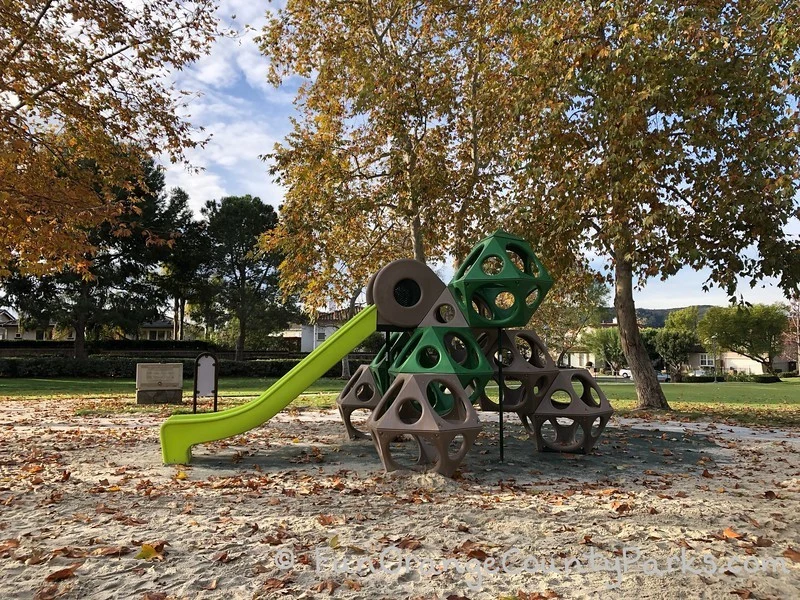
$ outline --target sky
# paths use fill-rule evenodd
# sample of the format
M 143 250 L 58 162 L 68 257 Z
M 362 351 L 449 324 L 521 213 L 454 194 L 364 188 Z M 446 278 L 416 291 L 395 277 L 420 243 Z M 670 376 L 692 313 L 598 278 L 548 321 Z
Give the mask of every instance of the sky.
M 167 165 L 166 181 L 168 187 L 182 187 L 189 195 L 192 207 L 197 213 L 205 201 L 231 195 L 251 194 L 277 207 L 282 201 L 284 190 L 270 179 L 269 164 L 260 158 L 271 151 L 290 131 L 290 118 L 295 112 L 293 102 L 299 81 L 293 78 L 277 89 L 266 81 L 268 61 L 262 56 L 253 40 L 266 21 L 266 12 L 282 4 L 245 0 L 222 0 L 219 13 L 221 18 L 240 32 L 239 38 L 218 39 L 209 55 L 176 76 L 177 88 L 197 92 L 185 114 L 194 125 L 203 128 L 210 139 L 204 147 L 190 150 L 186 156 L 192 165 L 202 170 L 198 173 L 188 171 L 179 165 Z M 649 280 L 635 292 L 636 306 L 643 308 L 677 308 L 696 304 L 727 305 L 729 296 L 722 290 L 714 289 L 707 293 L 701 290 L 708 273 L 685 269 L 666 281 Z M 752 289 L 745 283 L 739 291 L 745 301 L 753 303 L 771 303 L 785 300 L 782 293 L 771 281 Z M 793 235 L 800 235 L 800 224 L 794 223 L 789 227 Z M 602 260 L 597 259 L 594 266 L 602 267 Z

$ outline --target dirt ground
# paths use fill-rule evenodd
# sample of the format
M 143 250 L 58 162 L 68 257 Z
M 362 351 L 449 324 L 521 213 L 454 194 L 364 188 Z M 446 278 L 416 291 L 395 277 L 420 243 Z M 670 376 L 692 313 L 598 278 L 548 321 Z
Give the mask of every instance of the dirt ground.
M 245 436 L 196 448 L 191 466 L 162 466 L 157 432 L 161 417 L 135 415 L 106 418 L 75 416 L 76 408 L 90 401 L 0 401 L 0 598 L 364 598 L 534 599 L 553 598 L 800 598 L 800 432 L 613 419 L 592 455 L 538 454 L 514 416 L 506 423 L 505 462 L 499 463 L 497 416 L 481 414 L 485 430 L 454 479 L 407 471 L 385 474 L 370 441 L 346 442 L 339 419 L 332 411 L 284 413 Z

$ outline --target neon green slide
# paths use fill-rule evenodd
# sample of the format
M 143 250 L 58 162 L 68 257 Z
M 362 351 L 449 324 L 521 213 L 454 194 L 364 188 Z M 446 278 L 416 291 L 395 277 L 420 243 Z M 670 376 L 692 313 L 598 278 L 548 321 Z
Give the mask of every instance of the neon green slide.
M 268 389 L 258 398 L 243 405 L 216 413 L 174 415 L 162 424 L 160 435 L 164 464 L 188 464 L 191 460 L 191 447 L 197 444 L 214 441 L 241 434 L 264 423 L 283 409 L 318 379 L 375 331 L 377 326 L 377 307 L 371 304 L 349 321 Z

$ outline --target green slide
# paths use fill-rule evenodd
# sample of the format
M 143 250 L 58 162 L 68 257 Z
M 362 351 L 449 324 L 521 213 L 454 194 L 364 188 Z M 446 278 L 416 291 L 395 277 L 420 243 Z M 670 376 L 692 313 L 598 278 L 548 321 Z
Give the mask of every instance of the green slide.
M 241 434 L 264 423 L 279 412 L 376 330 L 377 324 L 377 307 L 371 304 L 348 322 L 267 390 L 258 398 L 243 405 L 220 412 L 214 413 L 174 415 L 163 423 L 160 434 L 163 462 L 167 464 L 188 464 L 191 459 L 191 449 L 194 445 L 218 440 Z

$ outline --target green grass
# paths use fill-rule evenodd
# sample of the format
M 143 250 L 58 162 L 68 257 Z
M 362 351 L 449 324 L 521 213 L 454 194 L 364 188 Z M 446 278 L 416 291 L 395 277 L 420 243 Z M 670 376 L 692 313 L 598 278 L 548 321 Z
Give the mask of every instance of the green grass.
M 725 423 L 757 424 L 771 426 L 800 426 L 800 377 L 773 384 L 738 383 L 666 384 L 662 386 L 673 411 L 668 413 L 637 411 L 634 385 L 630 383 L 606 383 L 600 384 L 619 415 L 690 420 L 707 420 Z M 114 379 L 20 379 L 0 379 L 0 398 L 15 400 L 30 400 L 46 398 L 77 398 L 86 402 L 76 409 L 76 414 L 99 415 L 123 413 L 148 413 L 165 414 L 188 411 L 186 406 L 138 405 L 131 402 L 135 394 L 134 380 Z M 220 378 L 220 408 L 227 408 L 255 398 L 270 386 L 276 379 L 242 378 Z M 332 407 L 344 383 L 341 379 L 319 379 L 291 405 L 298 409 Z M 185 401 L 191 400 L 191 382 L 186 381 Z M 496 396 L 496 388 L 490 391 L 490 396 Z

